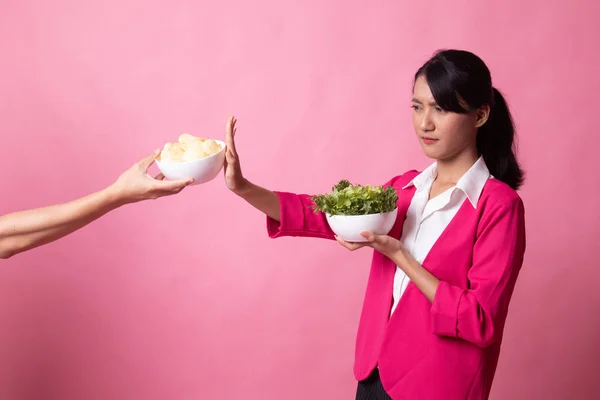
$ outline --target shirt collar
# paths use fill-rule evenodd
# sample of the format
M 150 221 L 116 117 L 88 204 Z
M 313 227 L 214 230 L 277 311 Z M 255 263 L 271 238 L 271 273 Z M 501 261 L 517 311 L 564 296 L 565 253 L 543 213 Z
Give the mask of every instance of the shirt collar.
M 473 165 L 458 181 L 455 188 L 459 189 L 464 192 L 467 197 L 474 208 L 477 208 L 478 201 L 485 184 L 490 177 L 490 174 L 486 164 L 481 156 Z M 435 179 L 437 175 L 437 163 L 434 163 L 427 168 L 414 178 L 406 185 L 402 189 L 414 186 L 419 190 L 431 184 Z
M 474 208 L 477 208 L 478 201 L 485 185 L 490 176 L 490 172 L 482 156 L 476 162 L 458 181 L 456 187 L 462 190 L 466 194 Z
M 418 189 L 422 189 L 423 188 L 430 183 L 434 181 L 434 180 L 437 175 L 437 163 L 433 163 L 428 167 L 416 176 L 406 185 L 401 189 L 405 189 L 409 187 L 414 186 Z

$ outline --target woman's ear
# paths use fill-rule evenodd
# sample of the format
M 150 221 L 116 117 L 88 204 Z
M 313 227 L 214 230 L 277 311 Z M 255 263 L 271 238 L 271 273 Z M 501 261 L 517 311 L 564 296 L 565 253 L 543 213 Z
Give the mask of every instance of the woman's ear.
M 476 123 L 475 128 L 479 128 L 485 124 L 489 118 L 490 110 L 490 106 L 486 104 L 486 105 L 481 106 L 476 112 Z

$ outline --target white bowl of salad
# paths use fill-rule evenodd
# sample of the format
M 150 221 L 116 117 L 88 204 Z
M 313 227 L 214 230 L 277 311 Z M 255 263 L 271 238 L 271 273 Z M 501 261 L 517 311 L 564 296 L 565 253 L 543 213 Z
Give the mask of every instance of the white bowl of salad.
M 323 212 L 332 231 L 341 239 L 348 242 L 364 242 L 367 240 L 360 234 L 365 231 L 369 231 L 379 235 L 384 235 L 390 232 L 397 218 L 397 204 L 398 198 L 396 190 L 392 187 L 352 185 L 348 180 L 342 180 L 334 186 L 331 193 L 318 195 L 312 197 L 315 212 Z

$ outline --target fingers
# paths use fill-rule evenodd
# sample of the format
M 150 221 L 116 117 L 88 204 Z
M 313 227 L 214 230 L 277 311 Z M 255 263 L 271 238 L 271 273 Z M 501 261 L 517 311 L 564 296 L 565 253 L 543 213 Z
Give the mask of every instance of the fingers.
M 386 235 L 376 235 L 369 231 L 365 231 L 360 234 L 368 241 L 359 243 L 357 242 L 347 242 L 337 236 L 335 237 L 338 242 L 339 243 L 350 251 L 354 251 L 367 246 L 379 251 L 385 247 Z
M 187 186 L 193 182 L 193 179 L 186 180 L 177 180 L 173 181 L 165 180 L 159 180 L 154 183 L 153 191 L 158 193 L 160 195 L 166 195 L 178 193 L 182 190 Z
M 388 242 L 387 241 L 387 235 L 377 235 L 369 231 L 365 231 L 360 234 L 367 240 L 367 245 L 380 252 L 385 253 L 387 249 Z
M 377 235 L 372 232 L 366 231 L 360 234 L 367 240 L 366 245 L 372 248 L 389 257 L 396 251 L 402 247 L 402 245 L 400 241 L 391 237 L 387 235 Z
M 230 117 L 230 124 L 229 126 L 232 131 L 232 138 L 235 139 L 235 137 L 237 130 L 237 119 L 235 116 L 231 116 L 233 117 Z
M 235 154 L 230 150 L 232 149 L 227 149 L 226 154 L 226 161 L 228 165 L 232 165 L 236 162 L 236 158 Z
M 374 242 L 378 241 L 378 235 L 376 235 L 373 233 L 369 231 L 363 231 L 365 232 L 361 232 L 361 236 L 365 238 L 368 242 Z
M 146 171 L 153 164 L 156 159 L 156 158 L 160 153 L 160 149 L 157 149 L 139 161 L 138 161 L 137 165 L 138 165 Z
M 227 122 L 226 127 L 226 145 L 228 149 L 232 151 L 235 156 L 236 154 L 235 142 L 234 139 L 237 128 L 236 130 L 236 122 L 237 122 L 236 118 L 232 116 Z
M 226 150 L 224 164 L 223 168 L 223 172 L 225 177 L 227 176 L 228 166 L 230 164 L 227 159 L 227 154 L 228 152 Z
M 349 248 L 349 243 L 346 242 L 340 238 L 336 235 L 335 237 L 336 241 L 344 247 L 350 250 L 352 250 L 353 249 Z
M 363 243 L 353 243 L 347 242 L 340 238 L 336 235 L 335 238 L 337 241 L 339 243 L 344 247 L 351 251 L 353 251 L 359 249 L 368 245 L 369 244 Z
M 156 180 L 157 180 L 161 181 L 165 179 L 165 176 L 161 173 L 160 173 L 153 178 Z

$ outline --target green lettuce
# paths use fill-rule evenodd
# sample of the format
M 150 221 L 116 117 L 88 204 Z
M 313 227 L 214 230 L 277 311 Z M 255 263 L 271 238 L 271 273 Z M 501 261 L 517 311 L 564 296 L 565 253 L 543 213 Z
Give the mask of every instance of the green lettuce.
M 397 206 L 398 197 L 396 190 L 392 187 L 353 185 L 347 180 L 342 180 L 333 187 L 331 193 L 312 196 L 314 213 L 321 212 L 332 215 L 362 215 L 382 213 L 393 211 Z

